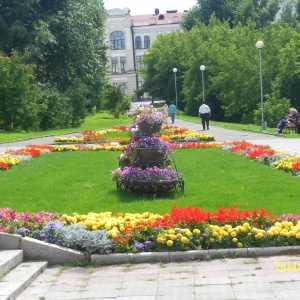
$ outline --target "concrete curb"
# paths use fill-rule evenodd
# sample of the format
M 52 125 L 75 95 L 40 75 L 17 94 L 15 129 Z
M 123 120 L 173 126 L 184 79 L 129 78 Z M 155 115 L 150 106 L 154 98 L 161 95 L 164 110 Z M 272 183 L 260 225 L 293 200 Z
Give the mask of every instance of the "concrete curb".
M 153 252 L 131 253 L 119 253 L 107 255 L 99 255 L 97 254 L 87 255 L 83 252 L 67 248 L 44 242 L 31 238 L 13 234 L 0 233 L 0 250 L 14 250 L 19 249 L 23 250 L 25 260 L 47 261 L 51 265 L 62 265 L 71 261 L 83 263 L 93 263 L 103 265 L 110 265 L 132 263 L 146 263 L 169 262 L 201 260 L 221 259 L 226 258 L 246 258 L 275 256 L 292 255 L 300 255 L 300 246 L 269 247 L 267 248 L 238 248 L 224 249 L 198 250 L 171 252 Z

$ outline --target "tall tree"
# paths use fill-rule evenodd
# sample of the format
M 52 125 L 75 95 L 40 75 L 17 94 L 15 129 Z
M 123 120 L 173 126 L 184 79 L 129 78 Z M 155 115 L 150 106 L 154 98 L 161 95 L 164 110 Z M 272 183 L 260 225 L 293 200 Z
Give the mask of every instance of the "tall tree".
M 106 13 L 102 0 L 14 0 L 0 0 L 0 29 L 1 33 L 0 50 L 11 56 L 12 49 L 17 49 L 20 54 L 28 54 L 29 62 L 36 65 L 37 81 L 43 84 L 48 83 L 59 93 L 63 96 L 73 97 L 71 102 L 73 113 L 70 117 L 70 123 L 77 124 L 81 122 L 88 112 L 95 107 L 99 108 L 105 80 L 106 62 L 106 46 L 104 40 Z M 75 93 L 70 92 L 75 82 L 79 83 L 81 100 Z M 78 101 L 82 101 L 82 107 L 78 107 Z M 76 115 L 78 120 L 73 120 Z
M 213 14 L 219 20 L 223 22 L 228 21 L 231 28 L 241 23 L 245 26 L 248 18 L 256 23 L 257 28 L 261 28 L 270 24 L 275 20 L 276 15 L 279 10 L 279 5 L 277 0 L 229 0 L 225 1 L 215 0 L 197 0 L 197 5 L 194 6 L 191 12 L 184 17 L 182 24 L 183 28 L 189 30 L 199 21 L 207 25 L 209 24 L 210 18 Z

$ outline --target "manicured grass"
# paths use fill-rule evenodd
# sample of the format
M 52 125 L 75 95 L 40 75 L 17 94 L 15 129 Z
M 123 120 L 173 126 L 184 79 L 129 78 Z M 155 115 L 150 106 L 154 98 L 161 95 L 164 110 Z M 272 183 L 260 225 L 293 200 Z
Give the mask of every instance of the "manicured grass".
M 34 212 L 42 210 L 53 212 L 57 211 L 61 213 L 81 213 L 111 211 L 115 213 L 120 212 L 169 212 L 171 207 L 175 204 L 180 207 L 191 206 L 199 206 L 206 210 L 216 211 L 220 206 L 227 207 L 239 204 L 241 209 L 265 208 L 277 215 L 284 213 L 299 213 L 299 206 L 295 194 L 295 187 L 299 185 L 299 179 L 291 175 L 216 148 L 214 149 L 188 149 L 176 150 L 173 156 L 176 164 L 177 170 L 183 174 L 185 179 L 185 196 L 171 193 L 156 196 L 125 193 L 117 193 L 115 183 L 110 182 L 110 171 L 118 167 L 117 157 L 121 152 L 88 152 L 84 151 L 72 152 L 58 152 L 46 154 L 8 170 L 0 173 L 0 184 L 1 188 L 0 207 L 9 207 L 17 211 L 29 211 Z
M 127 117 L 127 115 L 120 115 L 120 118 L 116 119 L 114 118 L 106 112 L 100 112 L 92 116 L 88 116 L 84 122 L 81 126 L 74 128 L 70 128 L 54 130 L 44 131 L 33 131 L 29 132 L 21 131 L 5 132 L 7 131 L 0 130 L 0 142 L 5 142 L 12 141 L 29 138 L 33 138 L 39 136 L 56 135 L 60 135 L 65 134 L 71 132 L 80 132 L 87 129 L 105 129 L 110 128 L 113 126 L 125 125 L 131 123 L 131 118 Z

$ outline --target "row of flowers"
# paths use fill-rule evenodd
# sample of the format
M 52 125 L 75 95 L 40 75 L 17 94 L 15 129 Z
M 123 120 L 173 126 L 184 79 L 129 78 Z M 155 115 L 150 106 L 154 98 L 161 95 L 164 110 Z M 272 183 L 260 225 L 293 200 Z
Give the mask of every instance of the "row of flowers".
M 102 141 L 110 142 L 114 141 L 123 144 L 127 144 L 131 141 L 130 137 L 126 138 L 110 138 L 105 136 L 109 134 L 122 131 L 132 131 L 133 127 L 131 126 L 116 126 L 106 130 L 86 130 L 82 131 L 80 135 L 67 137 L 59 137 L 55 138 L 55 142 L 68 143 L 82 143 Z M 209 135 L 204 133 L 199 133 L 194 130 L 190 130 L 186 128 L 181 128 L 177 126 L 171 126 L 165 125 L 161 127 L 165 134 L 156 134 L 162 139 L 170 142 L 173 140 L 199 141 L 213 141 L 214 139 L 213 135 Z
M 229 142 L 219 143 L 215 142 L 207 143 L 194 142 L 178 143 L 172 143 L 168 144 L 170 150 L 176 149 L 199 148 L 209 148 L 222 147 L 222 149 L 251 159 L 260 163 L 266 164 L 273 168 L 287 172 L 299 177 L 300 175 L 300 157 L 286 152 L 274 150 L 267 146 L 253 144 L 245 141 L 238 142 Z M 33 157 L 37 157 L 45 153 L 51 152 L 76 151 L 124 151 L 127 147 L 124 145 L 120 145 L 119 143 L 113 142 L 114 143 L 94 145 L 93 146 L 80 144 L 76 145 L 59 145 L 55 146 L 49 145 L 31 145 L 21 149 L 13 151 L 8 151 L 0 156 L 0 170 L 6 170 L 13 166 L 15 166 L 32 158 Z M 119 157 L 119 159 L 124 159 L 124 157 Z
M 222 145 L 222 149 L 230 152 L 235 153 L 244 157 L 247 157 L 257 162 L 265 164 L 278 170 L 282 170 L 298 177 L 300 177 L 300 156 L 295 155 L 284 151 L 279 151 L 271 149 L 267 146 L 259 145 L 250 143 L 245 141 L 242 141 L 238 143 L 225 143 Z
M 154 214 L 147 212 L 141 214 L 121 213 L 114 215 L 110 212 L 81 214 L 75 213 L 71 215 L 45 212 L 31 213 L 18 213 L 8 208 L 0 208 L 0 232 L 13 233 L 31 237 L 52 243 L 92 253 L 108 253 L 160 251 L 175 251 L 253 247 L 262 247 L 296 245 L 300 245 L 300 215 L 284 215 L 276 217 L 262 209 L 242 210 L 237 207 L 220 208 L 215 212 L 205 211 L 198 207 L 190 207 L 180 208 L 174 205 L 169 214 Z M 90 237 L 92 241 L 90 245 L 79 243 L 79 234 Z

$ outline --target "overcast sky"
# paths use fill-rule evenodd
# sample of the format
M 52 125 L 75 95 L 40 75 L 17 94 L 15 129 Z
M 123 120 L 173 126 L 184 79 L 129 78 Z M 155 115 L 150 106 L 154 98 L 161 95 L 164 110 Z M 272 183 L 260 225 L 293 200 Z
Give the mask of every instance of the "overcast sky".
M 122 8 L 128 7 L 131 11 L 130 15 L 137 15 L 150 14 L 154 13 L 155 8 L 159 8 L 160 12 L 163 13 L 170 9 L 177 9 L 179 13 L 191 8 L 196 4 L 196 0 L 143 0 L 145 1 L 139 0 L 104 0 L 104 5 L 106 9 L 119 8 L 124 9 Z

